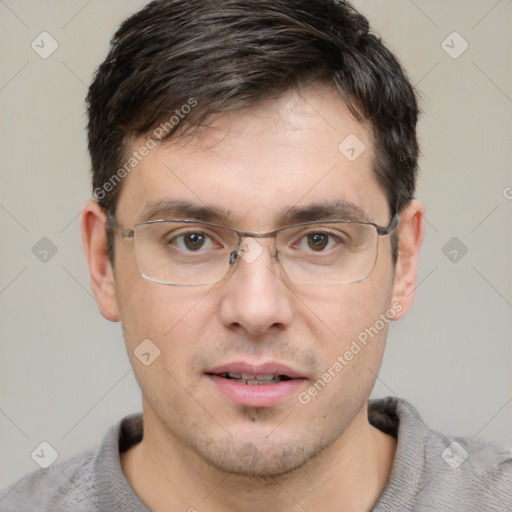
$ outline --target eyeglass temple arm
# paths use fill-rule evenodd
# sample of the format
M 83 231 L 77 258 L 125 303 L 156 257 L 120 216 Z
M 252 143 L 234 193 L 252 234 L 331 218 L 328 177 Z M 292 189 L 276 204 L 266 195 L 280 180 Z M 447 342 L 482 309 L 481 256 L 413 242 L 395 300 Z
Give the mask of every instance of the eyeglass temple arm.
M 127 229 L 120 226 L 114 216 L 110 213 L 108 213 L 107 218 L 105 222 L 105 226 L 108 231 L 113 232 L 118 226 L 120 229 L 120 234 L 122 238 L 133 238 L 134 233 L 134 229 Z
M 390 233 L 397 227 L 399 219 L 399 213 L 395 213 L 388 226 L 386 227 L 377 226 L 376 225 L 378 234 L 382 236 L 382 235 L 386 235 Z

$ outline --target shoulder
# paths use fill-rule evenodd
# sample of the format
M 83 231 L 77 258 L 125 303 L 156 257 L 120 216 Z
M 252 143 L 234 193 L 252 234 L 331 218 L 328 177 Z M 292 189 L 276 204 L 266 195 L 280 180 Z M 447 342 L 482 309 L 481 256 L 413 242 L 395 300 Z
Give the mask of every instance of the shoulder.
M 428 427 L 416 409 L 408 402 L 404 400 L 397 400 L 397 414 L 400 420 L 399 432 L 411 435 L 413 441 L 421 442 L 425 447 L 425 452 L 427 459 L 432 457 L 432 461 L 436 466 L 441 463 L 451 469 L 457 469 L 462 467 L 467 463 L 466 469 L 479 475 L 512 475 L 512 448 L 473 437 L 452 436 Z
M 0 492 L 0 512 L 26 512 L 36 510 L 40 512 L 63 510 L 70 507 L 77 512 L 93 510 L 95 500 L 92 475 L 93 475 L 92 466 L 96 451 L 88 450 L 68 460 L 54 464 L 46 469 L 40 469 L 27 475 L 9 487 Z
M 423 510 L 504 512 L 512 510 L 512 448 L 507 447 L 473 438 L 447 435 L 431 428 L 425 423 L 416 409 L 405 400 L 396 398 L 388 398 L 380 400 L 372 400 L 369 406 L 370 422 L 398 438 L 398 442 L 390 480 L 375 511 L 402 510 Z
M 467 500 L 474 510 L 499 511 L 512 510 L 512 448 L 473 438 L 449 436 L 432 430 L 432 441 L 430 458 L 431 462 L 430 468 L 432 473 L 438 473 L 437 483 L 441 482 L 453 495 L 458 495 L 458 501 Z
M 91 449 L 62 462 L 52 464 L 49 468 L 38 470 L 26 476 L 0 493 L 0 512 L 54 512 L 58 511 L 87 512 L 93 511 L 146 512 L 147 510 L 134 493 L 124 475 L 120 463 L 120 453 L 140 441 L 143 435 L 142 414 L 136 413 L 125 417 L 107 431 L 98 449 Z

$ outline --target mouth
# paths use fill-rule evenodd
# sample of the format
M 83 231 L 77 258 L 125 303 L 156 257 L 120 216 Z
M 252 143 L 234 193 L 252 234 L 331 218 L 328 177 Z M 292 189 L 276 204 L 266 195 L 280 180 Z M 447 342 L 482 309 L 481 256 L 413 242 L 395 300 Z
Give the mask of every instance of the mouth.
M 214 385 L 214 390 L 236 404 L 246 407 L 271 407 L 279 404 L 291 395 L 295 394 L 307 384 L 307 378 L 300 372 L 281 364 L 271 363 L 256 365 L 240 362 L 237 362 L 219 366 L 204 373 Z
M 260 385 L 271 384 L 291 380 L 291 378 L 286 375 L 274 374 L 259 374 L 255 375 L 243 374 L 235 372 L 225 372 L 217 375 L 220 377 L 231 380 L 240 384 L 251 385 Z

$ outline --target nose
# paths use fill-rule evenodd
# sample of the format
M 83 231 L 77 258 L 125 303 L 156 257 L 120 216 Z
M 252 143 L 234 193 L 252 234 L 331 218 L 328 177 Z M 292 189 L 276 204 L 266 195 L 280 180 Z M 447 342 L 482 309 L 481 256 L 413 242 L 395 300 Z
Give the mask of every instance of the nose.
M 219 312 L 223 324 L 232 328 L 236 327 L 241 328 L 253 335 L 261 335 L 272 329 L 282 329 L 289 325 L 293 317 L 292 299 L 293 295 L 287 287 L 279 265 L 272 255 L 268 244 L 251 238 L 246 238 L 242 243 L 239 249 L 236 267 L 224 283 L 222 289 L 222 297 Z

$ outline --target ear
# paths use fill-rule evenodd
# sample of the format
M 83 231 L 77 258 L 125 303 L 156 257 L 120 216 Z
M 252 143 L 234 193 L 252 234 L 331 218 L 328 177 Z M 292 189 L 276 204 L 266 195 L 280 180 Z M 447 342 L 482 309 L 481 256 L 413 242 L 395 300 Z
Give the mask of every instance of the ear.
M 392 304 L 396 302 L 402 305 L 402 309 L 398 312 L 394 318 L 396 320 L 403 317 L 410 309 L 414 299 L 417 277 L 417 269 L 420 250 L 424 234 L 424 219 L 425 209 L 423 204 L 417 200 L 413 200 L 402 210 L 398 227 L 398 257 L 395 269 Z
M 115 322 L 119 321 L 119 315 L 115 290 L 115 285 L 113 269 L 108 257 L 106 231 L 105 224 L 107 216 L 96 200 L 91 200 L 86 203 L 82 212 L 81 221 L 82 239 L 89 270 L 91 286 L 98 303 L 99 310 L 106 319 Z

